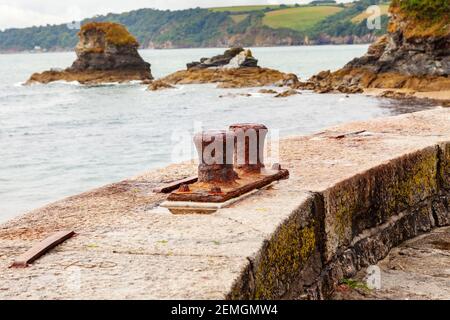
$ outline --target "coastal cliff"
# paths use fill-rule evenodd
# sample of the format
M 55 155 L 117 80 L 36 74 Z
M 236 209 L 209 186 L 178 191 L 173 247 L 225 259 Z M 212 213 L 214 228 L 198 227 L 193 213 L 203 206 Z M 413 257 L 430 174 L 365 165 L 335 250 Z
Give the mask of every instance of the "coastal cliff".
M 55 81 L 77 81 L 84 84 L 90 84 L 110 82 L 145 81 L 153 80 L 149 63 L 145 62 L 140 56 L 137 50 L 139 45 L 136 39 L 127 30 L 124 26 L 114 23 L 88 23 L 82 27 L 79 33 L 79 41 L 75 49 L 77 58 L 70 68 L 61 71 L 57 70 L 52 70 L 33 74 L 27 83 L 47 83 Z
M 199 47 L 206 48 L 224 48 L 236 46 L 255 47 L 297 46 L 332 45 L 370 44 L 377 40 L 380 36 L 369 33 L 364 35 L 350 35 L 334 36 L 326 33 L 322 33 L 313 38 L 292 32 L 283 33 L 284 30 L 265 28 L 254 28 L 244 33 L 238 34 L 225 35 L 221 38 L 213 40 Z M 168 49 L 191 48 L 197 48 L 198 46 L 179 45 L 173 41 L 170 40 L 162 42 L 149 42 L 144 48 L 151 49 Z
M 370 43 L 386 32 L 387 21 L 386 2 L 382 0 L 356 0 L 345 4 L 329 2 L 325 6 L 318 3 L 291 5 L 264 5 L 248 6 L 244 1 L 240 6 L 208 8 L 196 8 L 170 11 L 146 8 L 122 13 L 112 13 L 105 15 L 99 15 L 85 19 L 80 23 L 113 21 L 122 24 L 135 35 L 142 48 L 163 49 L 175 48 L 216 47 L 225 48 L 235 46 L 253 47 L 258 46 L 285 46 L 296 45 Z M 53 51 L 72 50 L 78 41 L 76 29 L 63 24 L 25 28 L 21 29 L 15 28 L 0 31 L 0 52 L 41 51 Z M 371 30 L 366 27 L 368 15 L 364 11 L 376 2 L 380 2 L 381 14 L 381 29 Z
M 390 9 L 391 19 L 388 28 L 388 34 L 382 37 L 371 46 L 366 54 L 349 62 L 345 67 L 335 72 L 326 71 L 313 76 L 305 86 L 322 93 L 332 91 L 351 92 L 361 92 L 367 88 L 386 89 L 398 89 L 407 90 L 411 95 L 416 91 L 450 91 L 450 40 L 449 3 L 445 0 L 431 0 L 418 2 L 414 1 L 396 1 L 392 2 Z

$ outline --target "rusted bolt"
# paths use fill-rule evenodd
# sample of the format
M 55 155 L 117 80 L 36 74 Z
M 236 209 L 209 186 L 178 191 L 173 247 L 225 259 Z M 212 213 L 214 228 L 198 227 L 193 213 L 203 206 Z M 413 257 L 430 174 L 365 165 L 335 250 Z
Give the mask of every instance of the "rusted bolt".
M 234 182 L 237 177 L 237 175 L 233 167 L 234 136 L 231 132 L 219 130 L 212 131 L 207 131 L 194 135 L 194 142 L 198 152 L 199 157 L 198 178 L 198 182 L 215 183 L 227 183 Z
M 210 193 L 213 194 L 220 194 L 222 193 L 222 189 L 221 188 L 217 186 L 213 186 L 210 190 Z
M 259 173 L 264 166 L 264 145 L 268 130 L 266 126 L 262 124 L 244 123 L 240 124 L 235 124 L 230 126 L 230 130 L 235 134 L 235 141 L 234 160 L 236 168 L 240 169 L 246 172 L 252 172 Z
M 179 187 L 178 192 L 190 192 L 190 189 L 188 184 L 183 184 Z

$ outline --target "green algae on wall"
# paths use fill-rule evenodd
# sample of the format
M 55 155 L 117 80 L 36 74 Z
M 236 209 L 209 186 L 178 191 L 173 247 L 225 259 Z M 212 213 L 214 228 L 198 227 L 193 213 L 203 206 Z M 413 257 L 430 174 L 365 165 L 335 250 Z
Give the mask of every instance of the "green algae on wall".
M 326 256 L 329 261 L 338 248 L 350 244 L 353 238 L 366 229 L 375 227 L 385 222 L 390 218 L 428 198 L 437 193 L 438 188 L 437 179 L 438 149 L 434 146 L 414 153 L 406 155 L 374 168 L 353 177 L 336 185 L 324 193 L 326 211 L 325 228 L 327 234 L 326 247 Z
M 444 143 L 440 145 L 439 170 L 439 179 L 441 184 L 444 189 L 450 190 L 450 143 Z
M 290 278 L 300 273 L 303 267 L 314 251 L 316 247 L 315 222 L 313 221 L 312 225 L 308 227 L 302 228 L 295 222 L 284 224 L 282 225 L 272 241 L 267 244 L 267 248 L 255 272 L 255 299 L 270 299 L 284 294 L 280 290 L 280 286 L 290 283 Z
M 357 271 L 384 258 L 393 247 L 422 233 L 430 231 L 433 227 L 448 225 L 450 221 L 448 210 L 450 203 L 450 143 L 444 143 L 400 156 L 341 182 L 320 194 L 315 194 L 315 200 L 306 202 L 278 227 L 277 231 L 266 241 L 256 256 L 251 259 L 229 295 L 230 299 L 269 299 L 302 298 L 320 299 L 328 297 L 343 276 L 352 276 Z
M 400 161 L 400 168 L 404 170 L 404 175 L 399 179 L 386 187 L 386 192 L 390 197 L 388 196 L 385 208 L 387 217 L 390 217 L 409 207 L 411 207 L 431 196 L 437 193 L 438 188 L 437 179 L 438 148 L 431 148 L 414 155 L 410 158 L 405 158 Z
M 252 299 L 274 299 L 299 297 L 305 291 L 305 287 L 312 284 L 319 275 L 322 267 L 323 217 L 323 198 L 318 194 L 313 194 L 278 227 L 276 232 L 266 241 L 254 260 L 252 274 L 253 279 L 252 290 Z

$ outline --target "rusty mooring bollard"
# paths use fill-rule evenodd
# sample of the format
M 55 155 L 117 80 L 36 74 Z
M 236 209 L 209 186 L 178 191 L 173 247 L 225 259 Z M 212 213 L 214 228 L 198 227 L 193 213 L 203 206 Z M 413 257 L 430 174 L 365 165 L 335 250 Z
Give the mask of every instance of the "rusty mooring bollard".
M 262 124 L 244 123 L 240 124 L 235 124 L 230 126 L 230 131 L 234 132 L 235 138 L 234 159 L 235 167 L 246 172 L 260 173 L 262 168 L 264 168 L 264 145 L 268 130 L 266 126 Z
M 235 182 L 237 175 L 233 168 L 234 136 L 231 132 L 219 130 L 212 131 L 207 131 L 194 135 L 194 141 L 199 157 L 198 182 L 215 183 L 224 183 Z

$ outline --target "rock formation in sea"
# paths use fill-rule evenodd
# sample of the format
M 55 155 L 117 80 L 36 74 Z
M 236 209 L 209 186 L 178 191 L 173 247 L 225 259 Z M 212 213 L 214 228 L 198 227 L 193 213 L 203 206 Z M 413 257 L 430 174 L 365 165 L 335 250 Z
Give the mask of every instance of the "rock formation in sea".
M 176 72 L 159 80 L 170 85 L 183 84 L 193 84 L 218 83 L 218 87 L 223 88 L 233 88 L 250 87 L 269 86 L 273 85 L 278 86 L 291 86 L 295 85 L 299 82 L 297 76 L 293 74 L 288 74 L 275 70 L 267 68 L 262 68 L 258 66 L 258 60 L 254 58 L 251 51 L 240 47 L 227 50 L 223 54 L 208 58 L 203 58 L 198 61 L 187 64 L 187 69 Z
M 225 51 L 224 54 L 218 55 L 211 58 L 203 58 L 198 62 L 187 63 L 187 70 L 203 69 L 215 67 L 237 68 L 242 67 L 258 67 L 258 61 L 253 56 L 251 50 L 246 50 L 240 47 L 236 47 Z
M 450 90 L 450 30 L 448 2 L 439 0 L 414 1 L 410 0 L 394 0 L 390 6 L 391 19 L 388 29 L 388 33 L 370 46 L 367 53 L 362 57 L 354 59 L 343 68 L 335 72 L 324 71 L 312 77 L 308 82 L 300 84 L 299 87 L 322 92 L 339 91 L 347 93 L 361 92 L 368 88 L 391 89 L 400 89 L 412 91 L 437 91 Z
M 166 89 L 173 89 L 174 87 L 172 85 L 161 80 L 156 80 L 151 82 L 148 88 L 151 91 L 156 91 Z
M 128 31 L 125 27 L 117 23 L 103 22 L 93 22 L 84 25 L 79 32 L 79 42 L 75 49 L 77 58 L 71 67 L 64 70 L 52 70 L 33 74 L 27 83 L 47 83 L 55 81 L 77 81 L 83 84 L 93 84 L 115 82 L 144 81 L 149 81 L 153 79 L 151 72 L 150 65 L 142 59 L 137 50 L 139 46 L 138 42 Z

